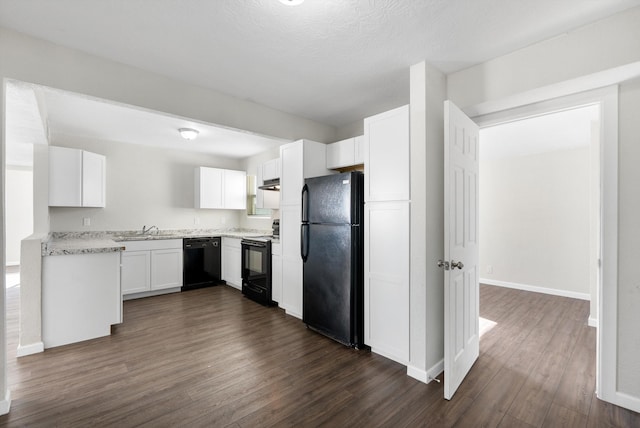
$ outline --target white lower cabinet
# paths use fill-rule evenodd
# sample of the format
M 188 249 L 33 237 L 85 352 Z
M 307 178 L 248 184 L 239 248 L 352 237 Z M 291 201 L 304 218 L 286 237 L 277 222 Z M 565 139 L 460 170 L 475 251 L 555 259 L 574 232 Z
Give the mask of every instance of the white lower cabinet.
M 409 214 L 409 201 L 399 202 L 366 202 L 365 207 L 365 272 L 364 276 L 365 318 L 365 343 L 371 347 L 372 351 L 398 362 L 405 364 L 409 361 Z
M 109 335 L 111 334 L 111 325 L 122 323 L 122 304 L 120 292 L 121 279 L 119 267 L 120 261 L 120 253 L 107 253 L 48 256 L 42 258 L 42 338 L 45 349 Z
M 183 283 L 183 248 L 175 249 L 155 250 L 151 251 L 151 290 L 157 290 L 177 287 L 181 287 Z
M 173 239 L 169 240 L 129 241 L 124 243 L 126 249 L 121 256 L 121 270 L 122 296 L 135 297 L 144 297 L 148 295 L 156 294 L 160 291 L 165 290 L 177 291 L 183 284 L 183 251 L 181 239 Z
M 281 247 L 280 243 L 272 243 L 272 300 L 279 303 L 281 301 L 282 289 L 282 275 L 281 252 Z
M 150 265 L 151 255 L 150 251 L 124 251 L 121 256 L 121 273 L 122 295 L 145 292 L 150 290 Z
M 282 287 L 281 299 L 278 304 L 289 314 L 302 319 L 302 293 L 303 271 L 302 261 L 300 255 L 300 240 L 301 206 L 291 206 L 281 207 L 281 219 L 280 223 L 281 249 Z
M 241 289 L 242 285 L 241 268 L 241 239 L 224 237 L 222 239 L 222 279 L 226 281 L 227 284 L 233 286 L 234 288 Z

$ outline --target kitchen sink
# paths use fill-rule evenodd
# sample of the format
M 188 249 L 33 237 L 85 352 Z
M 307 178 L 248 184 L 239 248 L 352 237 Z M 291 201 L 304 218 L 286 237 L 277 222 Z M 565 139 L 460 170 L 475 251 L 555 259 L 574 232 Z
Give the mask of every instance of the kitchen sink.
M 163 232 L 147 234 L 143 234 L 139 232 L 135 233 L 126 234 L 118 235 L 114 235 L 113 238 L 116 241 L 130 241 L 147 240 L 166 239 L 181 238 L 183 237 L 173 232 Z

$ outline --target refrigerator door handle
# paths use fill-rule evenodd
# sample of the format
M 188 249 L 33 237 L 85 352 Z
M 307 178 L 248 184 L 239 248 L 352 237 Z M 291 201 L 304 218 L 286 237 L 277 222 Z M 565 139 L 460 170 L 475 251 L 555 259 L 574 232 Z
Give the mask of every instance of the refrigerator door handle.
M 300 246 L 301 257 L 304 263 L 305 262 L 306 262 L 308 257 L 309 245 L 308 238 L 309 224 L 305 223 L 301 224 L 301 237 L 300 242 L 301 248 Z
M 304 185 L 301 192 L 301 207 L 302 211 L 301 216 L 302 222 L 304 223 L 308 222 L 308 199 L 309 189 L 307 184 L 304 184 Z

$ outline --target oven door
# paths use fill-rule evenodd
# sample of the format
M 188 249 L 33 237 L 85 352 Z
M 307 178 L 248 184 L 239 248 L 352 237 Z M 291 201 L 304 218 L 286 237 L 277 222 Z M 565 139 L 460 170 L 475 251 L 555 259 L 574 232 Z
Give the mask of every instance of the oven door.
M 243 240 L 241 244 L 242 248 L 242 292 L 251 299 L 267 305 L 272 304 L 271 295 L 271 253 L 270 242 Z
M 270 279 L 270 272 L 271 258 L 269 252 L 268 243 L 264 242 L 246 241 L 242 241 L 242 276 L 243 282 L 251 283 L 256 286 L 267 287 L 267 279 Z

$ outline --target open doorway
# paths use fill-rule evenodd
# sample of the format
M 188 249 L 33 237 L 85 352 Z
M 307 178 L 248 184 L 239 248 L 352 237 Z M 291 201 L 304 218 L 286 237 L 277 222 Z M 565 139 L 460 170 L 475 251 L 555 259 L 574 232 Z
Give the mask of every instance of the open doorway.
M 594 405 L 596 385 L 596 330 L 588 326 L 588 320 L 596 320 L 600 222 L 600 104 L 589 104 L 540 114 L 483 128 L 480 132 L 479 218 L 480 322 L 480 363 L 485 366 L 487 376 L 493 374 L 500 385 L 493 392 L 502 395 L 506 420 L 538 426 L 559 417 L 559 412 L 570 413 L 580 420 L 587 421 Z
M 597 289 L 598 279 L 600 215 L 600 104 L 589 104 L 483 128 L 480 133 L 480 283 L 580 299 L 590 301 L 590 325 L 594 326 L 597 319 Z

